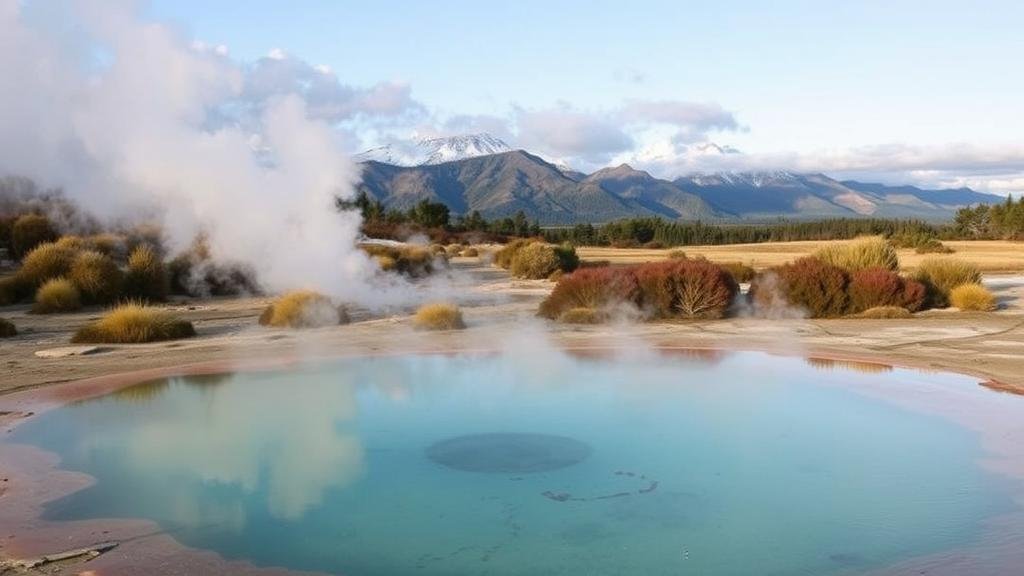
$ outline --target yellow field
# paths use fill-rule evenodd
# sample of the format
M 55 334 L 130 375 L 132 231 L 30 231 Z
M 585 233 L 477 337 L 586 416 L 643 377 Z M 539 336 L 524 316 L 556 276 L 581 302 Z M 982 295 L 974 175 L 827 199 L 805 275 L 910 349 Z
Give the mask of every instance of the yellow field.
M 824 245 L 838 242 L 844 243 L 849 241 L 802 241 L 716 246 L 690 246 L 678 248 L 691 257 L 702 256 L 710 260 L 719 262 L 740 261 L 759 269 L 782 264 L 811 254 Z M 943 243 L 957 252 L 949 256 L 961 258 L 975 263 L 983 272 L 1024 272 L 1024 242 L 998 241 L 949 241 Z M 580 247 L 577 252 L 584 261 L 608 261 L 614 264 L 638 263 L 665 259 L 672 249 L 625 249 L 601 247 Z M 911 249 L 902 249 L 898 252 L 903 269 L 914 269 L 923 258 L 944 255 L 917 254 Z

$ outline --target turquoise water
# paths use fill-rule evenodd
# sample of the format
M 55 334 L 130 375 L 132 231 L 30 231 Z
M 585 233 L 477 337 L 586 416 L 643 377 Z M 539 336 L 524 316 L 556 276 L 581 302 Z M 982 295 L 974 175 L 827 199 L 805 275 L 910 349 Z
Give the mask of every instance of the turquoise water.
M 35 444 L 60 455 L 62 467 L 96 476 L 97 484 L 49 504 L 44 514 L 51 519 L 138 517 L 153 519 L 183 543 L 259 564 L 355 575 L 566 574 L 849 575 L 971 542 L 979 536 L 982 521 L 1013 507 L 1007 482 L 978 468 L 979 438 L 944 419 L 903 409 L 856 392 L 850 385 L 869 380 L 904 387 L 926 387 L 929 380 L 975 387 L 971 380 L 899 370 L 876 374 L 818 369 L 799 359 L 739 353 L 702 358 L 652 357 L 613 360 L 579 359 L 555 354 L 477 357 L 422 356 L 347 360 L 289 372 L 179 378 L 145 384 L 48 412 L 16 429 L 12 441 Z

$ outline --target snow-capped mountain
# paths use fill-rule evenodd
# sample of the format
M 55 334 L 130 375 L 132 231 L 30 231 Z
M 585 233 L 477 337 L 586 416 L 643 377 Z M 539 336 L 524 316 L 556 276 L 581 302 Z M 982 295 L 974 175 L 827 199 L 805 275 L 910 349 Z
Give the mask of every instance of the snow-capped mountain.
M 422 139 L 414 142 L 390 144 L 365 151 L 355 156 L 357 162 L 376 161 L 399 166 L 424 166 L 507 152 L 512 150 L 503 140 L 486 133 L 479 133 L 446 137 Z

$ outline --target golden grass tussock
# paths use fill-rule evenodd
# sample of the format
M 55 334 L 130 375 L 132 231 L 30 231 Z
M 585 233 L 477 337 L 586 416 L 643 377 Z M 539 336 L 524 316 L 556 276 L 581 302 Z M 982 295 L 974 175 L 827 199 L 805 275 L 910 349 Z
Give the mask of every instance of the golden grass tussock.
M 170 283 L 166 267 L 156 250 L 147 243 L 134 248 L 128 258 L 127 268 L 124 278 L 124 293 L 127 297 L 147 301 L 161 301 L 166 300 L 170 287 Z
M 513 259 L 517 252 L 534 242 L 529 239 L 516 239 L 508 243 L 494 253 L 494 257 L 493 264 L 499 268 L 510 269 L 512 264 Z
M 928 290 L 932 306 L 941 307 L 949 305 L 949 301 L 952 290 L 958 286 L 965 284 L 980 284 L 982 277 L 979 268 L 973 263 L 954 257 L 931 257 L 922 261 L 914 273 L 914 279 L 924 284 Z
M 509 269 L 513 276 L 526 279 L 540 279 L 547 278 L 555 271 L 559 269 L 560 262 L 553 246 L 536 242 L 527 245 L 514 252 Z
M 688 258 L 687 253 L 683 250 L 675 249 L 669 251 L 667 255 L 667 259 L 682 259 L 684 260 Z
M 866 319 L 904 319 L 912 317 L 912 313 L 906 308 L 899 306 L 876 306 L 863 311 L 852 317 Z
M 950 291 L 949 298 L 951 305 L 963 311 L 992 311 L 998 308 L 996 297 L 989 290 L 979 283 L 968 283 L 957 286 Z
M 98 320 L 78 330 L 72 337 L 72 343 L 96 343 L 127 344 L 151 342 L 185 338 L 195 336 L 196 332 L 191 322 L 181 320 L 168 311 L 148 306 L 139 302 L 132 302 L 117 306 Z
M 412 319 L 413 326 L 417 329 L 424 330 L 434 330 L 438 331 L 462 329 L 466 328 L 461 311 L 458 306 L 450 303 L 438 302 L 423 305 L 417 310 Z
M 79 291 L 71 281 L 63 278 L 55 278 L 47 281 L 37 290 L 34 303 L 31 312 L 38 314 L 44 314 L 75 311 L 81 309 L 81 296 Z
M 569 324 L 589 325 L 594 324 L 599 324 L 604 322 L 606 315 L 593 308 L 579 307 L 569 309 L 561 313 L 557 320 L 562 323 Z
M 17 335 L 17 330 L 15 326 L 11 321 L 1 318 L 0 319 L 0 338 L 8 338 L 13 337 Z
M 88 250 L 77 253 L 68 274 L 68 279 L 78 288 L 86 302 L 93 303 L 111 303 L 120 295 L 123 283 L 123 274 L 115 262 L 108 256 L 98 251 Z
M 474 258 L 479 257 L 479 250 L 474 247 L 468 247 L 463 250 L 460 254 L 461 257 Z
M 829 244 L 818 250 L 814 255 L 821 261 L 843 269 L 849 272 L 855 272 L 863 269 L 879 267 L 894 271 L 899 270 L 900 264 L 896 249 L 889 241 L 881 237 L 862 237 L 846 243 L 837 243 Z
M 379 267 L 386 272 L 394 272 L 417 278 L 429 275 L 441 268 L 447 267 L 448 262 L 444 247 L 436 253 L 430 248 L 412 245 L 403 245 L 363 244 L 358 247 L 376 261 Z
M 313 328 L 331 326 L 347 323 L 349 319 L 348 315 L 344 308 L 337 306 L 325 295 L 310 290 L 302 290 L 286 293 L 277 299 L 264 310 L 259 319 L 259 324 L 267 326 L 290 328 Z
M 32 287 L 38 287 L 46 281 L 55 278 L 67 276 L 75 257 L 77 250 L 51 242 L 38 245 L 24 256 L 21 267 L 17 273 L 20 279 Z

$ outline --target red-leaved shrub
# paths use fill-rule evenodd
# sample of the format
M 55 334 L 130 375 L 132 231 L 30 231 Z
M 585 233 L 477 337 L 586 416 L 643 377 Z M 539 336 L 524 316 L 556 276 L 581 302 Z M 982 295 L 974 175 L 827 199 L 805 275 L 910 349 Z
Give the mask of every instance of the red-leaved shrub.
M 738 291 L 738 286 L 732 276 L 720 267 L 705 260 L 673 260 L 650 263 L 628 268 L 584 268 L 561 278 L 549 297 L 541 305 L 539 315 L 556 320 L 569 310 L 582 308 L 600 310 L 625 303 L 641 307 L 648 316 L 659 318 L 720 318 L 725 315 Z
M 816 318 L 842 316 L 848 309 L 847 285 L 849 281 L 848 275 L 843 269 L 812 257 L 805 257 L 779 267 L 774 268 L 754 279 L 749 294 L 751 300 L 756 310 L 766 310 L 771 308 L 780 296 L 791 306 L 802 308 L 809 316 Z
M 848 287 L 850 312 L 859 313 L 874 307 L 884 307 L 893 306 L 904 307 L 911 311 L 918 311 L 924 303 L 925 289 L 922 284 L 913 280 L 907 280 L 890 270 L 880 267 L 873 267 L 864 269 L 853 273 Z
M 552 292 L 540 305 L 539 315 L 551 319 L 558 319 L 563 313 L 575 308 L 601 309 L 626 303 L 637 305 L 639 301 L 639 289 L 636 277 L 631 269 L 623 268 L 601 267 L 603 268 L 581 268 L 570 274 L 561 277 Z
M 648 313 L 656 317 L 709 318 L 720 318 L 724 316 L 738 291 L 738 287 L 732 276 L 719 266 L 702 259 L 680 259 L 645 264 L 634 268 L 641 294 L 641 304 Z

